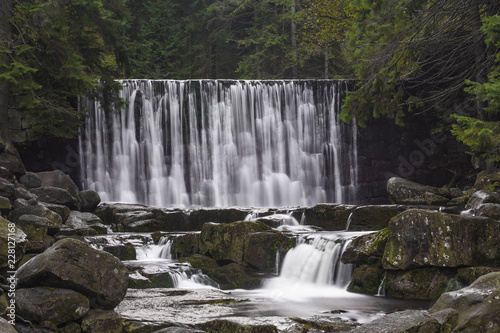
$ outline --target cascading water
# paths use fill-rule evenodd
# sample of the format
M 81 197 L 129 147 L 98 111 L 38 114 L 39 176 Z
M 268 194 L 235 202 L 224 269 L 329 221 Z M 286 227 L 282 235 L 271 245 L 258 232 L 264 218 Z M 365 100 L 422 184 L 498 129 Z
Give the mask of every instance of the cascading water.
M 103 200 L 180 207 L 193 205 L 210 206 L 308 206 L 323 202 L 346 203 L 354 200 L 357 177 L 357 161 L 355 124 L 347 125 L 337 120 L 342 96 L 347 89 L 347 81 L 220 81 L 214 80 L 176 81 L 124 80 L 120 97 L 129 103 L 127 108 L 107 114 L 96 101 L 82 100 L 82 107 L 90 111 L 80 139 L 80 148 L 83 188 L 97 190 Z
M 352 235 L 347 236 L 339 233 L 319 233 L 310 235 L 305 238 L 299 238 L 297 245 L 286 254 L 280 274 L 279 280 L 271 280 L 268 286 L 287 284 L 289 287 L 295 285 L 301 287 L 305 284 L 321 286 L 334 286 L 344 289 L 350 281 L 354 269 L 354 265 L 341 263 L 340 258 L 345 248 L 349 243 Z

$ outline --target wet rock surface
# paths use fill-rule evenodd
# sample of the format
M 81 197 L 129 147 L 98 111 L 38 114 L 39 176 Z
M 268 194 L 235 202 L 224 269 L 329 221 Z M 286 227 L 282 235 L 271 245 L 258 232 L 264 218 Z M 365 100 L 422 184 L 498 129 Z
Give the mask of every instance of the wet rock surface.
M 32 259 L 17 270 L 16 275 L 19 287 L 28 287 L 41 286 L 65 288 L 77 291 L 88 297 L 93 308 L 113 309 L 124 297 L 128 284 L 128 270 L 117 258 L 106 252 L 93 249 L 83 242 L 68 238 L 58 242 L 41 254 Z

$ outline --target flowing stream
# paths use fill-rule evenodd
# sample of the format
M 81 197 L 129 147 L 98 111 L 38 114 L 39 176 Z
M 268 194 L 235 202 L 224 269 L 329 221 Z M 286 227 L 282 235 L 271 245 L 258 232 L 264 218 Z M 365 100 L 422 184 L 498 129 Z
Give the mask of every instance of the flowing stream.
M 354 201 L 357 182 L 357 157 L 355 120 L 349 126 L 338 119 L 341 101 L 349 87 L 347 81 L 229 81 L 207 80 L 177 81 L 173 80 L 122 80 L 123 88 L 119 97 L 127 102 L 127 107 L 107 114 L 98 102 L 82 99 L 81 107 L 90 110 L 80 139 L 81 173 L 84 188 L 96 190 L 104 201 L 139 203 L 163 207 L 214 206 L 254 206 L 258 207 L 309 206 L 323 202 L 348 203 Z

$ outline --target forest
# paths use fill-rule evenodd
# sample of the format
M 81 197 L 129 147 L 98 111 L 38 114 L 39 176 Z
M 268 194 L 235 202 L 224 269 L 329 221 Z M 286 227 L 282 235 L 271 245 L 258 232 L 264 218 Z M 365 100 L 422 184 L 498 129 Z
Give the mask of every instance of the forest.
M 346 121 L 356 116 L 358 126 L 365 126 L 370 118 L 387 117 L 402 125 L 408 112 L 430 113 L 441 119 L 439 126 L 447 127 L 461 141 L 469 146 L 471 152 L 492 163 L 500 161 L 500 3 L 496 0 L 155 0 L 3 0 L 0 16 L 0 137 L 7 137 L 9 112 L 28 112 L 36 121 L 36 128 L 41 134 L 66 138 L 76 136 L 84 111 L 78 109 L 78 96 L 84 95 L 98 98 L 108 109 L 120 104 L 121 100 L 110 100 L 107 92 L 119 89 L 116 79 L 135 78 L 166 79 L 356 79 L 358 89 L 348 95 L 343 106 L 341 117 Z

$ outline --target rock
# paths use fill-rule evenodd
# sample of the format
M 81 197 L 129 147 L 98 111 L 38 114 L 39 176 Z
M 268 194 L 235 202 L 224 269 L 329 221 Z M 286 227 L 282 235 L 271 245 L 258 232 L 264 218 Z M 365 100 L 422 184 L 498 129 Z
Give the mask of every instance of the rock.
M 443 196 L 444 192 L 435 187 L 422 185 L 399 177 L 391 177 L 387 183 L 387 190 L 390 199 L 394 204 L 413 205 L 446 205 L 450 199 Z
M 0 167 L 0 178 L 8 178 L 10 176 L 9 172 L 5 167 L 1 166 Z
M 381 284 L 385 274 L 385 270 L 383 270 L 380 263 L 375 265 L 362 265 L 356 268 L 353 274 L 353 276 L 347 288 L 347 291 L 352 292 L 366 294 L 376 295 L 379 291 L 379 287 Z
M 500 181 L 500 170 L 483 170 L 477 175 L 474 186 L 474 189 L 479 190 L 490 191 L 494 191 L 498 189 L 499 189 Z
M 488 203 L 500 204 L 500 194 L 495 192 L 490 192 L 482 190 L 474 192 L 468 201 L 465 208 L 468 209 L 475 209 L 479 207 L 480 205 Z
M 202 270 L 204 274 L 208 275 L 212 279 L 219 284 L 221 289 L 237 289 L 235 288 L 252 289 L 261 286 L 261 278 L 255 276 L 249 275 L 242 265 L 234 263 L 221 266 L 212 258 L 202 255 L 194 255 L 187 260 L 194 268 L 198 268 Z
M 16 290 L 16 309 L 19 315 L 24 319 L 38 323 L 45 321 L 49 321 L 57 325 L 76 320 L 81 318 L 86 315 L 90 308 L 89 301 L 85 296 L 72 290 L 64 289 L 40 287 L 22 288 Z
M 352 322 L 338 318 L 332 318 L 325 316 L 313 316 L 306 318 L 290 318 L 294 321 L 305 326 L 304 329 L 310 332 L 315 332 L 314 329 L 318 332 L 340 332 L 349 331 L 354 328 L 356 324 Z
M 9 199 L 12 200 L 14 199 L 15 188 L 14 184 L 3 178 L 0 178 L 0 195 Z
M 136 250 L 134 246 L 132 244 L 128 243 L 123 243 L 125 244 L 115 245 L 111 245 L 105 246 L 103 247 L 103 251 L 110 253 L 119 259 L 123 261 L 126 260 L 136 260 Z
M 48 203 L 63 205 L 73 208 L 76 207 L 77 199 L 70 194 L 67 190 L 61 188 L 50 186 L 42 186 L 42 187 L 31 189 L 30 192 L 38 196 L 38 200 Z
M 348 332 L 351 333 L 372 333 L 376 332 L 395 333 L 408 333 L 412 332 L 431 333 L 449 332 L 452 330 L 444 330 L 444 328 L 451 326 L 453 327 L 456 319 L 456 312 L 447 312 L 444 314 L 439 313 L 429 314 L 425 311 L 417 310 L 407 310 L 405 311 L 399 311 L 381 317 L 373 321 L 360 326 Z
M 26 172 L 26 174 L 19 178 L 21 184 L 25 186 L 26 189 L 30 189 L 35 188 L 42 186 L 42 182 L 41 180 L 35 173 L 31 172 Z
M 239 264 L 243 263 L 246 249 L 248 245 L 249 235 L 255 233 L 273 230 L 264 223 L 249 221 L 241 221 L 228 224 L 206 223 L 202 226 L 200 237 L 200 253 L 205 254 L 209 253 L 215 260 L 221 260 L 232 261 Z
M 234 332 L 257 333 L 279 333 L 278 329 L 273 325 L 268 324 L 258 325 L 246 325 L 228 320 L 224 319 L 216 319 L 200 325 L 199 324 L 199 328 L 211 332 Z
M 66 226 L 71 228 L 75 230 L 79 235 L 107 234 L 107 227 L 103 224 L 101 219 L 97 215 L 87 212 L 71 211 L 65 224 Z M 90 228 L 96 231 L 96 233 L 89 231 Z
M 78 198 L 79 191 L 78 187 L 70 177 L 70 176 L 66 174 L 60 170 L 55 170 L 53 171 L 39 172 L 35 174 L 41 179 L 41 186 L 45 187 L 46 186 L 55 187 L 67 190 L 73 198 Z
M 242 208 L 207 208 L 203 208 L 195 209 L 189 213 L 189 220 L 191 225 L 194 229 L 192 230 L 200 230 L 203 224 L 207 222 L 222 223 L 222 224 L 235 222 L 238 221 L 243 221 L 247 215 L 251 213 L 252 209 Z
M 0 167 L 8 171 L 8 178 L 12 178 L 15 176 L 20 177 L 26 173 L 25 168 L 17 151 L 14 146 L 10 143 L 6 143 L 4 151 L 0 153 Z
M 412 209 L 400 214 L 392 219 L 389 225 L 388 238 L 384 253 L 382 262 L 384 269 L 397 270 L 405 270 L 420 267 L 427 267 L 431 266 L 442 267 L 477 266 L 500 266 L 500 249 L 497 245 L 500 241 L 500 222 L 489 218 L 454 215 L 424 210 Z
M 404 271 L 387 271 L 386 276 L 385 295 L 389 297 L 412 299 L 431 300 L 436 300 L 444 292 L 458 289 L 463 286 L 456 281 L 455 277 L 456 271 L 452 269 L 448 269 L 431 267 L 432 268 L 422 268 Z
M 199 253 L 199 247 L 200 233 L 188 233 L 183 235 L 173 238 L 171 249 L 173 255 L 178 258 L 188 257 L 197 253 Z
M 65 223 L 67 220 L 71 211 L 69 207 L 62 205 L 55 204 L 43 202 L 39 203 L 46 208 L 57 214 L 62 218 L 62 222 Z
M 92 190 L 84 190 L 79 192 L 78 196 L 80 200 L 80 210 L 84 212 L 93 212 L 97 207 L 101 201 L 101 199 L 99 195 L 96 191 Z
M 18 220 L 16 224 L 19 228 L 24 231 L 27 236 L 29 242 L 26 248 L 26 252 L 42 252 L 45 248 L 44 241 L 47 235 L 48 227 L 49 220 L 45 218 L 34 215 L 22 215 Z
M 272 273 L 276 273 L 276 268 L 280 263 L 276 263 L 277 255 L 275 254 L 279 253 L 279 258 L 284 258 L 289 249 L 294 247 L 296 241 L 295 237 L 289 237 L 282 233 L 273 231 L 261 232 L 253 233 L 248 235 L 248 243 L 246 247 L 243 260 L 245 264 L 261 272 Z
M 119 204 L 102 204 L 93 212 L 100 217 L 105 225 L 113 225 L 113 230 L 118 231 L 143 232 L 166 231 L 195 231 L 190 224 L 189 218 L 184 211 L 173 209 L 149 207 L 141 205 Z
M 14 194 L 16 199 L 35 200 L 39 199 L 38 198 L 36 195 L 23 188 L 18 188 L 20 187 L 16 188 Z
M 396 205 L 373 205 L 369 206 L 360 206 L 353 210 L 349 217 L 348 225 L 348 230 L 353 231 L 368 231 L 384 229 L 388 226 L 390 219 L 405 210 L 407 207 Z
M 9 199 L 5 197 L 1 196 L 0 197 L 0 213 L 4 214 L 8 212 L 12 209 L 12 205 Z
M 458 317 L 456 326 L 453 332 L 500 332 L 500 318 L 498 315 L 500 312 L 500 272 L 494 272 L 480 277 L 468 287 L 455 291 L 442 294 L 430 310 L 431 314 L 451 308 L 458 312 Z
M 20 216 L 25 215 L 34 215 L 48 219 L 48 235 L 55 235 L 60 229 L 62 225 L 62 219 L 60 215 L 35 202 L 28 202 L 22 199 L 17 199 L 14 203 L 14 208 L 11 213 L 11 217 L 12 221 L 17 222 Z
M 25 264 L 17 270 L 18 286 L 22 288 L 41 286 L 67 288 L 79 292 L 88 297 L 92 308 L 113 309 L 123 298 L 127 289 L 128 281 L 128 270 L 117 258 L 106 252 L 93 249 L 85 243 L 77 240 L 68 238 L 58 241 L 54 245 Z
M 345 230 L 346 228 L 349 215 L 358 207 L 352 205 L 334 204 L 319 204 L 312 207 L 308 208 L 304 211 L 305 220 L 304 224 L 312 225 L 320 227 L 325 230 L 332 231 Z
M 86 316 L 82 320 L 81 327 L 83 332 L 90 333 L 122 333 L 122 320 L 118 314 L 114 311 L 96 310 L 90 310 Z
M 57 329 L 57 333 L 81 333 L 81 329 L 80 325 L 76 322 L 67 322 L 69 323 L 65 323 L 64 326 L 62 326 Z
M 500 268 L 488 267 L 483 267 L 485 266 L 481 267 L 466 267 L 458 269 L 457 275 L 457 279 L 462 283 L 465 285 L 469 285 L 472 283 L 481 276 L 484 275 L 488 274 L 492 272 L 500 271 Z
M 485 203 L 478 206 L 474 211 L 474 215 L 477 216 L 482 216 L 492 218 L 498 220 L 500 220 L 500 204 L 489 203 Z
M 14 327 L 14 326 L 9 323 L 6 319 L 0 317 L 0 331 L 3 333 L 18 333 Z
M 368 264 L 370 258 L 374 257 L 378 258 L 382 258 L 387 241 L 388 233 L 388 229 L 387 228 L 377 232 L 359 236 L 348 243 L 342 255 L 341 260 L 344 263 L 359 264 L 357 265 Z
M 15 245 L 14 249 L 15 255 L 15 265 L 23 258 L 25 252 L 25 248 L 27 241 L 27 235 L 19 228 L 13 223 L 1 217 L 0 218 L 0 268 L 8 267 L 10 271 L 15 268 L 10 266 L 12 257 L 9 258 L 9 249 L 12 249 L 12 245 Z M 14 244 L 12 243 L 12 239 L 14 239 Z

